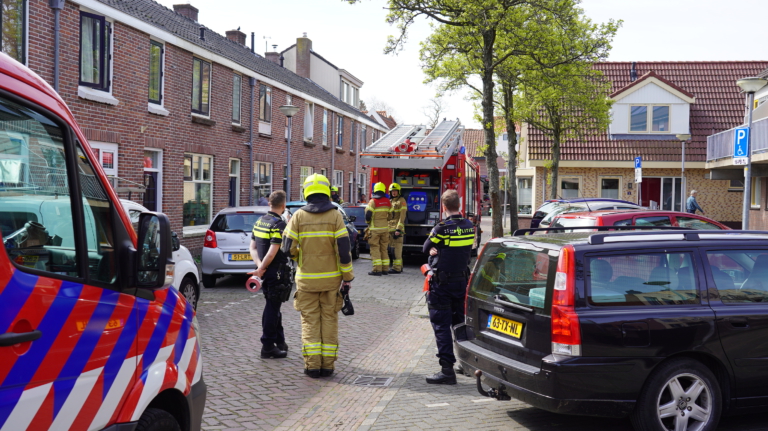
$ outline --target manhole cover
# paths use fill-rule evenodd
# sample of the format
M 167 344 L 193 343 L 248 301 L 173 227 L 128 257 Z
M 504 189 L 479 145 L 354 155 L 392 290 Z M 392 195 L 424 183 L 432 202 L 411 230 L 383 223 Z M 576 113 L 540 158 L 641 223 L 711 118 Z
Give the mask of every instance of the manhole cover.
M 375 387 L 384 387 L 389 386 L 393 379 L 392 377 L 386 377 L 366 376 L 360 375 L 353 381 L 352 385 Z

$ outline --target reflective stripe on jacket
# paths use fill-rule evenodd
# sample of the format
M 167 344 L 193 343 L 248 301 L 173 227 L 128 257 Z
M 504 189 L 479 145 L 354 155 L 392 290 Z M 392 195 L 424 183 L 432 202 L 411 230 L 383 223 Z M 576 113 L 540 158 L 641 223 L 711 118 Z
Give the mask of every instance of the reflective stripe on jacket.
M 407 210 L 407 201 L 401 196 L 396 197 L 398 198 L 391 199 L 391 214 L 389 223 L 389 227 L 390 231 L 401 230 L 401 232 L 404 231 L 404 223 L 406 218 Z
M 372 231 L 389 230 L 388 223 L 390 217 L 391 203 L 389 199 L 385 197 L 380 198 L 371 199 L 366 208 L 366 220 L 369 225 L 369 229 Z

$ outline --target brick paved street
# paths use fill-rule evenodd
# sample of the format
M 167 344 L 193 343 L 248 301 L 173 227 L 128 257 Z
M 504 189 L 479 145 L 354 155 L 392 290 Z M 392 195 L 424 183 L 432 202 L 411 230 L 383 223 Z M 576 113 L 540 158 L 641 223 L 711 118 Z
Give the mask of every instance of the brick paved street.
M 356 276 L 351 296 L 357 313 L 349 317 L 340 315 L 340 346 L 335 375 L 329 379 L 311 379 L 302 373 L 299 312 L 294 311 L 291 300 L 283 305 L 283 323 L 290 348 L 288 358 L 279 360 L 260 360 L 261 311 L 264 305 L 263 294 L 251 294 L 243 288 L 245 277 L 226 277 L 219 280 L 216 288 L 203 290 L 197 316 L 201 326 L 206 381 L 209 391 L 204 421 L 204 430 L 235 429 L 275 430 L 458 430 L 560 430 L 575 431 L 598 430 L 632 430 L 628 420 L 605 419 L 551 414 L 515 400 L 500 402 L 480 396 L 476 391 L 474 379 L 461 375 L 456 386 L 434 386 L 425 384 L 424 376 L 437 370 L 436 350 L 421 291 L 423 280 L 416 261 L 407 262 L 405 274 L 380 277 L 367 276 L 370 266 L 367 254 L 354 263 Z M 761 415 L 723 419 L 719 431 L 754 431 L 767 429 Z M 360 375 L 393 378 L 388 387 L 365 387 L 351 384 Z

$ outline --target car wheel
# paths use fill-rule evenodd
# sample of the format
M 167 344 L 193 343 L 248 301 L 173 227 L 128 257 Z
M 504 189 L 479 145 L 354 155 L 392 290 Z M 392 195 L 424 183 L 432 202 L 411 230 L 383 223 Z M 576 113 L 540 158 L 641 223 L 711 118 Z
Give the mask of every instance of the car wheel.
M 141 416 L 135 429 L 135 431 L 182 431 L 174 416 L 167 412 L 167 411 L 155 408 L 147 408 Z
M 197 305 L 199 297 L 198 287 L 193 276 L 189 275 L 183 279 L 179 288 L 179 292 L 184 296 L 189 304 L 192 305 L 193 309 L 196 310 Z
M 360 247 L 359 240 L 352 248 L 351 252 L 351 256 L 353 260 L 357 260 L 360 256 Z
M 688 359 L 676 359 L 663 364 L 650 376 L 643 389 L 631 418 L 635 431 L 665 431 L 669 430 L 712 431 L 716 429 L 721 415 L 722 397 L 718 381 L 710 370 L 699 362 Z
M 212 275 L 203 274 L 202 276 L 202 280 L 203 286 L 207 288 L 211 288 L 215 287 L 215 283 L 217 278 L 219 277 Z

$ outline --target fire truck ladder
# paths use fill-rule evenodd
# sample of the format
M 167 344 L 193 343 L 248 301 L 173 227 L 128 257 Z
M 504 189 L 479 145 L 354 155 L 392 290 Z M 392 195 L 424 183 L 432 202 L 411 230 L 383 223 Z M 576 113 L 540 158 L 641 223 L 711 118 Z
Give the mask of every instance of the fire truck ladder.
M 400 143 L 426 128 L 423 126 L 415 126 L 401 125 L 394 129 L 369 147 L 361 157 L 361 163 L 372 167 L 414 169 L 441 169 L 462 142 L 464 128 L 457 119 L 453 121 L 443 121 L 422 140 L 418 143 L 413 152 L 407 153 L 397 153 L 391 150 L 393 145 Z M 408 132 L 399 132 L 400 127 Z
M 413 138 L 421 133 L 422 135 L 425 130 L 425 127 L 420 125 L 398 125 L 387 133 L 377 141 L 367 148 L 365 150 L 366 153 L 373 153 L 390 154 L 392 146 L 403 142 L 407 139 Z

